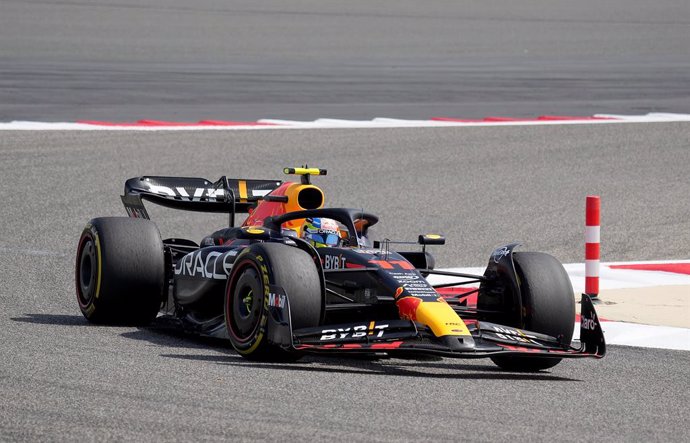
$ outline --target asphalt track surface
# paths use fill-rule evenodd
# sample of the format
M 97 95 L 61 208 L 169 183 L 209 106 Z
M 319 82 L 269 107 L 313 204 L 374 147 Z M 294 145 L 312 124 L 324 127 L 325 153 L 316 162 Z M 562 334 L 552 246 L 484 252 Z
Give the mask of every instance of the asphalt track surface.
M 578 0 L 464 1 L 368 0 L 338 1 L 304 0 L 283 1 L 171 0 L 70 0 L 64 1 L 6 0 L 0 3 L 0 120 L 71 121 L 81 119 L 122 120 L 151 119 L 175 120 L 202 119 L 251 120 L 266 118 L 312 120 L 318 118 L 368 119 L 378 117 L 422 119 L 437 116 L 475 118 L 493 115 L 523 117 L 550 114 L 590 115 L 595 113 L 642 114 L 649 112 L 690 113 L 690 3 L 685 0 Z
M 690 232 L 687 204 L 690 126 L 682 123 L 546 127 L 146 133 L 4 132 L 0 134 L 0 190 L 3 196 L 0 238 L 0 440 L 334 440 L 338 441 L 461 440 L 489 441 L 620 440 L 688 441 L 690 353 L 612 346 L 606 359 L 569 361 L 541 374 L 499 373 L 490 362 L 381 360 L 377 361 L 310 358 L 289 366 L 245 362 L 224 344 L 177 335 L 155 324 L 151 329 L 88 326 L 74 302 L 73 256 L 81 226 L 92 216 L 125 215 L 118 200 L 125 178 L 143 174 L 196 175 L 214 179 L 222 174 L 273 178 L 281 167 L 305 163 L 329 169 L 329 176 L 319 179 L 332 205 L 363 207 L 381 215 L 380 235 L 409 240 L 425 230 L 446 233 L 449 244 L 436 250 L 439 266 L 482 265 L 493 247 L 516 238 L 565 262 L 582 261 L 585 194 L 602 195 L 602 260 L 688 259 Z M 289 119 L 460 116 L 690 112 L 690 6 L 685 0 L 541 1 L 265 1 L 0 1 L 0 119 L 45 121 L 167 119 L 172 120 L 285 118 Z M 204 217 L 150 209 L 164 236 L 176 234 L 196 239 L 224 223 L 223 217 Z
M 224 344 L 175 334 L 160 325 L 147 328 L 89 326 L 78 311 L 73 288 L 74 250 L 82 226 L 92 216 L 125 215 L 118 200 L 125 178 L 142 174 L 198 175 L 214 179 L 222 174 L 273 178 L 281 166 L 307 163 L 329 169 L 329 176 L 316 179 L 325 189 L 331 205 L 360 206 L 381 214 L 380 235 L 409 240 L 427 228 L 447 234 L 448 246 L 436 248 L 440 266 L 481 265 L 495 245 L 521 237 L 533 249 L 548 251 L 564 261 L 579 261 L 583 252 L 584 195 L 589 192 L 603 195 L 603 259 L 687 258 L 690 230 L 687 203 L 690 125 L 657 123 L 571 126 L 342 130 L 284 130 L 156 133 L 124 132 L 3 132 L 0 141 L 3 206 L 0 248 L 1 284 L 0 348 L 4 359 L 0 371 L 0 440 L 265 440 L 408 441 L 416 440 L 531 441 L 635 440 L 688 441 L 687 410 L 689 402 L 690 353 L 614 346 L 604 360 L 570 360 L 539 374 L 500 373 L 489 361 L 431 360 L 352 360 L 309 357 L 295 364 L 279 365 L 246 362 Z M 177 233 L 196 239 L 224 222 L 224 218 L 150 210 L 165 236 Z

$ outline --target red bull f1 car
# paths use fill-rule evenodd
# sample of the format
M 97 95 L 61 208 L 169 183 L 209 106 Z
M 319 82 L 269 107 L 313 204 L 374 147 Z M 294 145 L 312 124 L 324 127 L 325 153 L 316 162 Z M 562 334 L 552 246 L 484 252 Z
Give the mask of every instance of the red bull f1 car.
M 370 228 L 378 222 L 377 216 L 359 209 L 324 207 L 324 192 L 311 182 L 311 176 L 327 174 L 324 169 L 287 167 L 283 172 L 301 177 L 298 181 L 234 179 L 223 177 L 214 182 L 199 178 L 147 176 L 127 179 L 122 200 L 129 217 L 93 218 L 86 226 L 78 242 L 75 277 L 77 301 L 84 316 L 93 323 L 145 325 L 164 317 L 190 333 L 227 338 L 237 352 L 248 359 L 282 361 L 293 360 L 305 354 L 323 354 L 415 357 L 429 355 L 464 358 L 489 358 L 504 370 L 535 371 L 551 368 L 565 358 L 605 356 L 605 341 L 591 298 L 583 294 L 581 301 L 580 342 L 571 343 L 575 314 L 573 291 L 567 273 L 556 259 L 546 253 L 517 251 L 518 244 L 510 243 L 493 251 L 482 276 L 437 270 L 428 246 L 444 244 L 442 235 L 420 235 L 416 242 L 372 241 Z M 181 210 L 228 213 L 230 226 L 206 236 L 200 243 L 180 238 L 162 239 L 142 202 L 146 201 Z M 339 227 L 337 244 L 316 247 L 301 234 L 305 220 L 333 219 Z M 447 279 L 443 284 L 433 284 L 430 275 Z M 246 219 L 236 227 L 236 215 L 247 214 Z

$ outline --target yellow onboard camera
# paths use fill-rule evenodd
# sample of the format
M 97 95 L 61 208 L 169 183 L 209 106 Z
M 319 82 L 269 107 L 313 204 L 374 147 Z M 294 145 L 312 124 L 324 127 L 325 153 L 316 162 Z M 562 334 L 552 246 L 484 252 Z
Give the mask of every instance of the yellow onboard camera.
M 301 180 L 302 184 L 310 184 L 310 175 L 327 175 L 327 169 L 311 168 L 306 167 L 294 168 L 284 168 L 283 172 L 288 175 L 302 175 Z

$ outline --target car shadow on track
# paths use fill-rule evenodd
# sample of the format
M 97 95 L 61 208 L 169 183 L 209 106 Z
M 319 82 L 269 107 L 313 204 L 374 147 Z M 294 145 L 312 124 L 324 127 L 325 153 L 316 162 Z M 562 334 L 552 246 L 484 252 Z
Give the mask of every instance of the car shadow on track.
M 197 336 L 180 330 L 173 325 L 158 321 L 149 326 L 118 334 L 126 338 L 145 341 L 163 347 L 214 350 L 217 354 L 160 354 L 160 357 L 208 362 L 229 366 L 292 371 L 414 377 L 445 379 L 474 379 L 551 381 L 578 382 L 582 380 L 557 376 L 547 372 L 529 373 L 506 372 L 490 364 L 458 364 L 449 359 L 434 357 L 423 357 L 413 360 L 378 358 L 354 356 L 350 358 L 313 356 L 306 356 L 297 362 L 281 363 L 257 362 L 246 360 L 234 351 L 227 340 Z M 110 326 L 91 325 L 82 315 L 48 314 L 24 314 L 24 317 L 15 317 L 10 319 L 18 322 L 54 325 L 105 328 Z M 446 371 L 441 373 L 433 371 Z
M 234 353 L 229 342 L 219 339 L 196 336 L 185 332 L 167 322 L 157 320 L 149 326 L 141 327 L 114 325 L 104 325 L 92 324 L 81 315 L 24 313 L 22 317 L 11 317 L 10 320 L 17 322 L 44 325 L 85 327 L 99 329 L 107 329 L 120 330 L 124 328 L 132 330 L 118 334 L 122 337 L 149 342 L 156 345 L 165 346 L 223 350 Z
M 183 348 L 208 349 L 235 354 L 230 342 L 221 339 L 196 335 L 178 329 L 172 328 L 167 325 L 154 324 L 153 326 L 142 327 L 130 332 L 121 333 L 120 336 L 131 339 L 145 341 L 156 345 Z
M 582 380 L 557 376 L 545 371 L 534 373 L 521 373 L 504 371 L 485 360 L 488 364 L 458 364 L 449 359 L 433 356 L 422 356 L 418 359 L 401 359 L 379 358 L 368 356 L 353 356 L 349 358 L 308 355 L 296 362 L 271 363 L 246 360 L 234 351 L 227 340 L 196 336 L 179 330 L 158 321 L 151 327 L 144 328 L 120 335 L 128 338 L 148 341 L 162 345 L 200 349 L 207 348 L 224 354 L 160 354 L 161 357 L 196 361 L 213 362 L 222 365 L 250 368 L 257 368 L 293 371 L 397 376 L 435 378 L 444 379 L 459 379 L 530 380 L 582 382 Z M 449 371 L 445 373 L 433 372 L 442 370 Z
M 245 368 L 270 369 L 281 371 L 317 372 L 339 374 L 359 374 L 446 379 L 511 380 L 530 380 L 579 382 L 583 380 L 557 376 L 545 371 L 533 373 L 505 372 L 486 360 L 487 364 L 459 364 L 450 359 L 423 356 L 418 359 L 401 359 L 375 358 L 368 356 L 353 356 L 349 358 L 308 355 L 296 362 L 269 363 L 246 360 L 234 351 L 227 340 L 192 335 L 161 323 L 120 335 L 137 340 L 145 340 L 159 345 L 214 350 L 223 354 L 159 354 L 165 358 L 200 361 Z
M 346 358 L 338 356 L 306 355 L 297 361 L 276 363 L 270 362 L 259 362 L 247 360 L 235 352 L 227 339 L 201 337 L 180 331 L 175 325 L 159 320 L 151 327 L 145 328 L 146 333 L 139 338 L 150 339 L 155 336 L 168 335 L 184 338 L 197 347 L 222 351 L 223 355 L 161 354 L 161 357 L 212 362 L 223 365 L 242 367 L 295 371 L 354 374 L 440 378 L 450 378 L 512 380 L 535 380 L 580 382 L 584 380 L 557 376 L 545 371 L 534 373 L 508 372 L 497 367 L 487 359 L 473 360 L 473 363 L 457 363 L 459 360 L 434 356 L 422 356 L 406 359 L 400 358 L 377 357 L 369 355 L 352 355 Z M 433 371 L 448 371 L 443 373 Z
M 32 314 L 28 313 L 21 317 L 10 317 L 12 321 L 37 324 L 52 325 L 75 326 L 92 326 L 82 315 L 52 314 Z
M 296 362 L 271 363 L 246 360 L 234 351 L 227 340 L 195 336 L 181 331 L 163 326 L 142 328 L 136 331 L 121 334 L 121 336 L 133 339 L 142 340 L 165 346 L 173 346 L 181 348 L 207 349 L 223 353 L 221 354 L 160 354 L 161 357 L 168 358 L 216 363 L 222 365 L 250 368 L 311 372 L 417 377 L 448 379 L 529 380 L 580 382 L 583 380 L 557 376 L 548 372 L 528 373 L 506 372 L 494 366 L 486 360 L 487 364 L 456 364 L 453 360 L 436 357 L 422 357 L 413 360 L 381 358 L 373 358 L 369 356 L 353 356 L 349 358 L 308 355 Z M 441 370 L 446 373 L 432 372 Z
M 273 368 L 280 370 L 345 374 L 355 374 L 413 377 L 444 379 L 516 380 L 581 382 L 581 380 L 557 376 L 546 372 L 532 373 L 525 373 L 505 372 L 496 367 L 455 364 L 441 364 L 430 367 L 423 362 L 407 363 L 370 361 L 365 364 L 358 360 L 321 358 L 310 358 L 308 362 L 293 363 L 285 364 L 259 363 L 247 361 L 236 361 L 220 363 L 231 366 L 261 368 Z M 425 371 L 424 368 L 451 371 L 443 373 Z
M 196 361 L 213 362 L 222 365 L 246 368 L 271 369 L 287 371 L 316 372 L 339 374 L 352 374 L 415 377 L 447 379 L 522 380 L 580 382 L 584 380 L 557 376 L 547 372 L 527 373 L 506 372 L 496 367 L 489 366 L 449 363 L 447 359 L 436 362 L 417 361 L 411 362 L 390 359 L 350 358 L 307 356 L 297 362 L 285 362 L 277 363 L 248 361 L 232 351 L 227 355 L 161 354 L 161 357 Z M 453 371 L 444 373 L 429 372 L 429 370 L 436 371 L 440 370 Z

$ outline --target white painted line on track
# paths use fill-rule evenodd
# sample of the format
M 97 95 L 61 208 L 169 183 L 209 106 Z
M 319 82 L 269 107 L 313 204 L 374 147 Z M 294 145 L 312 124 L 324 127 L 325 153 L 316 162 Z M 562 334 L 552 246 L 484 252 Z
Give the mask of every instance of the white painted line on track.
M 18 121 L 0 123 L 0 130 L 16 130 L 37 131 L 41 130 L 84 131 L 104 130 L 111 131 L 179 131 L 202 130 L 261 130 L 306 129 L 329 129 L 350 128 L 354 129 L 381 128 L 463 127 L 525 126 L 548 125 L 616 124 L 625 123 L 686 122 L 690 122 L 690 114 L 649 113 L 645 115 L 621 115 L 597 114 L 592 117 L 553 119 L 532 119 L 508 121 L 494 121 L 489 119 L 481 121 L 415 120 L 384 118 L 376 118 L 368 120 L 317 119 L 313 121 L 305 121 L 266 119 L 261 119 L 255 122 L 237 123 L 225 125 L 221 124 L 158 122 L 154 124 L 142 122 L 126 123 L 93 122 L 88 123 Z
M 600 290 L 621 289 L 665 286 L 690 285 L 690 275 L 658 271 L 642 271 L 626 269 L 614 269 L 610 267 L 614 263 L 600 264 L 600 282 L 599 284 Z M 564 266 L 570 277 L 575 292 L 580 293 L 584 291 L 585 271 L 585 264 L 579 263 L 577 264 L 568 264 Z M 688 263 L 688 261 L 678 261 L 677 263 Z
M 623 322 L 603 321 L 601 323 L 607 345 L 618 345 L 664 349 L 690 351 L 690 329 L 684 328 L 664 326 L 647 325 Z M 579 322 L 575 324 L 573 340 L 579 340 L 580 328 Z
M 660 122 L 679 121 L 690 121 L 690 114 L 659 113 L 650 113 L 640 116 L 605 114 L 598 114 L 594 117 L 601 118 L 621 119 L 629 122 L 652 122 L 656 121 Z
M 684 285 L 690 285 L 690 275 L 659 271 L 624 269 L 615 269 L 610 266 L 625 265 L 681 264 L 690 264 L 690 260 L 675 260 L 671 261 L 645 261 L 600 263 L 600 289 L 602 290 Z M 584 291 L 585 271 L 585 263 L 563 264 L 569 276 L 575 293 L 578 294 Z M 482 275 L 486 267 L 463 267 L 461 268 L 446 268 L 445 271 Z M 436 284 L 446 283 L 463 280 L 450 277 L 438 276 L 430 276 L 429 280 Z
M 0 247 L 0 254 L 13 255 L 11 256 L 20 255 L 25 255 L 39 257 L 55 257 L 60 258 L 67 257 L 67 254 L 58 252 L 56 251 L 42 250 L 26 249 L 16 248 Z
M 690 274 L 644 269 L 619 269 L 614 266 L 652 267 L 656 265 L 690 265 L 690 260 L 611 262 L 601 264 L 600 283 L 600 290 L 650 288 L 649 298 L 654 298 L 655 292 L 671 286 L 688 288 L 684 301 L 687 315 L 690 315 Z M 621 321 L 611 321 L 603 320 L 602 325 L 607 344 L 690 351 L 690 329 L 682 327 L 651 325 Z M 585 264 L 581 263 L 563 264 L 569 276 L 577 299 L 585 287 Z M 463 268 L 447 268 L 442 270 L 479 275 L 484 273 L 485 267 L 465 267 Z M 465 280 L 444 276 L 429 276 L 431 284 L 439 284 Z M 575 322 L 574 339 L 579 339 L 580 325 Z M 644 307 L 633 304 L 628 307 L 633 309 L 644 309 Z M 671 306 L 675 315 L 679 315 L 678 308 Z M 618 297 L 619 303 L 626 304 Z M 600 310 L 606 310 L 603 305 Z

